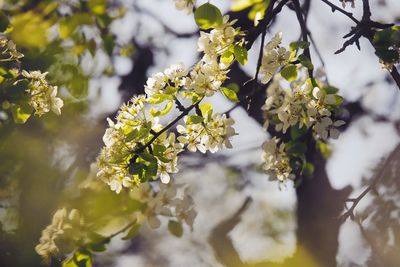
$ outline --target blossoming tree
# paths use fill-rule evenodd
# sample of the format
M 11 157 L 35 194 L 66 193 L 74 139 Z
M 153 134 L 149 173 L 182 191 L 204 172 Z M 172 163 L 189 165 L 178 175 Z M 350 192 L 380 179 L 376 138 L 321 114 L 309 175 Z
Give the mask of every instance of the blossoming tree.
M 325 160 L 330 156 L 330 139 L 337 139 L 358 110 L 340 96 L 339 89 L 330 84 L 322 68 L 317 68 L 310 51 L 316 48 L 307 24 L 310 1 L 288 0 L 235 0 L 234 10 L 223 16 L 216 2 L 198 3 L 194 0 L 176 0 L 170 4 L 185 12 L 181 16 L 193 16 L 198 28 L 197 50 L 200 55 L 198 62 L 190 67 L 178 62 L 151 75 L 142 86 L 142 90 L 120 106 L 115 118 L 107 118 L 108 126 L 102 137 L 103 145 L 84 179 L 73 179 L 70 186 L 81 193 L 66 195 L 63 205 L 54 214 L 50 224 L 43 231 L 35 250 L 47 264 L 67 266 L 92 266 L 93 253 L 104 251 L 112 239 L 121 234 L 126 241 L 137 235 L 142 225 L 147 224 L 152 228 L 161 228 L 161 220 L 167 219 L 169 232 L 178 237 L 184 235 L 184 229 L 192 229 L 197 213 L 189 188 L 173 177 L 179 172 L 181 159 L 189 153 L 213 154 L 233 147 L 231 142 L 237 134 L 231 112 L 235 109 L 243 109 L 261 124 L 271 138 L 258 144 L 261 149 L 259 169 L 266 177 L 280 185 L 294 184 L 298 194 L 298 238 L 311 251 L 321 249 L 313 254 L 317 266 L 332 266 L 337 252 L 337 234 L 341 222 L 349 218 L 355 219 L 354 210 L 360 200 L 374 188 L 375 182 L 357 198 L 352 200 L 348 211 L 343 212 L 348 190 L 334 190 L 330 187 L 324 168 Z M 41 70 L 25 67 L 23 54 L 19 50 L 18 25 L 34 14 L 10 3 L 2 16 L 12 22 L 5 22 L 0 42 L 2 77 L 0 87 L 4 128 L 29 122 L 32 114 L 40 118 L 50 111 L 60 116 L 65 106 L 79 98 L 84 82 L 74 83 L 74 79 L 89 77 L 81 72 L 85 53 L 95 54 L 99 48 L 111 58 L 117 53 L 124 54 L 128 48 L 115 42 L 115 36 L 108 31 L 111 21 L 123 16 L 121 4 L 117 1 L 79 1 L 68 3 L 57 1 L 35 6 L 45 31 L 50 31 L 49 22 L 56 31 L 51 42 L 59 51 L 59 58 L 68 58 L 73 52 L 75 61 L 67 66 L 55 58 L 48 67 Z M 400 36 L 399 26 L 373 21 L 368 0 L 358 1 L 363 8 L 362 19 L 355 18 L 345 3 L 354 1 L 342 1 L 343 7 L 334 1 L 320 0 L 329 8 L 355 23 L 338 54 L 353 44 L 359 46 L 359 40 L 365 38 L 374 48 L 378 60 L 400 89 L 400 77 L 396 67 L 399 62 Z M 286 46 L 281 43 L 285 31 L 273 33 L 273 38 L 267 39 L 266 34 L 283 9 L 291 10 L 299 25 L 301 37 Z M 257 37 L 261 40 L 254 77 L 246 77 L 238 66 L 248 64 L 248 50 L 253 49 Z M 216 94 L 221 94 L 233 104 L 224 112 L 217 112 L 209 100 Z M 323 226 L 328 226 L 331 232 L 326 242 L 322 242 Z M 32 44 L 21 42 L 28 54 L 36 43 Z M 57 95 L 57 86 L 65 88 L 64 97 Z M 132 55 L 145 49 L 137 43 Z M 70 70 L 73 74 L 68 78 L 63 77 L 63 70 Z M 320 207 L 313 206 L 312 201 L 320 201 Z M 111 233 L 104 234 L 113 221 Z M 237 266 L 248 266 L 238 259 Z M 311 224 L 304 216 L 315 218 Z M 223 257 L 221 263 L 231 266 Z M 327 197 L 337 201 L 327 203 Z

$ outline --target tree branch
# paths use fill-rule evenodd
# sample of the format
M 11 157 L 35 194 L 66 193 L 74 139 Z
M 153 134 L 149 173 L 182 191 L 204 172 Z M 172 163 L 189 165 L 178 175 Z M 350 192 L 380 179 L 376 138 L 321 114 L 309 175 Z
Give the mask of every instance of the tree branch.
M 301 29 L 301 33 L 303 41 L 308 42 L 308 30 L 305 22 L 300 4 L 298 0 L 292 0 L 292 1 L 294 5 L 297 19 L 299 23 Z M 308 74 L 314 87 L 318 87 L 313 76 L 313 70 L 308 68 Z M 312 61 L 310 52 L 309 47 L 308 47 L 304 49 L 304 54 L 311 63 Z
M 383 166 L 379 168 L 379 170 L 373 179 L 371 184 L 366 188 L 355 198 L 348 199 L 347 202 L 352 202 L 352 204 L 350 208 L 344 213 L 339 217 L 344 221 L 349 217 L 354 220 L 355 219 L 355 215 L 354 213 L 355 209 L 361 200 L 371 191 L 375 189 L 377 184 L 385 177 L 384 175 L 386 170 L 390 163 L 396 159 L 398 159 L 400 155 L 400 145 L 398 145 L 385 161 L 384 165 Z
M 337 11 L 345 15 L 349 18 L 354 22 L 357 24 L 360 22 L 354 17 L 352 13 L 348 12 L 336 5 L 332 3 L 328 0 L 320 0 L 331 7 L 332 12 L 333 12 Z

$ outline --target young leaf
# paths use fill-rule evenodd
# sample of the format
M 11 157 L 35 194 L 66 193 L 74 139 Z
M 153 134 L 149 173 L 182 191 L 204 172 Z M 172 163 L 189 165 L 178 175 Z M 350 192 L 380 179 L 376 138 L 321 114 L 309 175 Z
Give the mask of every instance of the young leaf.
M 195 115 L 192 115 L 188 116 L 186 123 L 186 124 L 190 125 L 191 124 L 197 124 L 203 122 L 203 117 Z
M 222 24 L 222 15 L 220 10 L 215 6 L 209 3 L 205 3 L 196 9 L 194 16 L 196 23 L 199 27 L 201 29 L 208 30 L 206 29 L 214 28 Z
M 245 65 L 247 62 L 247 50 L 243 47 L 239 45 L 235 45 L 234 48 L 234 54 L 236 59 L 241 65 Z
M 238 96 L 237 95 L 235 91 L 229 88 L 225 87 L 221 87 L 220 89 L 223 95 L 228 99 L 233 102 L 239 102 Z
M 297 125 L 290 128 L 290 135 L 292 139 L 292 140 L 296 140 L 300 138 L 306 134 L 307 133 L 307 129 L 304 125 L 302 128 L 298 128 Z
M 225 52 L 221 55 L 221 62 L 225 64 L 229 64 L 233 61 L 234 57 L 232 53 L 233 52 L 227 51 Z
M 281 73 L 282 77 L 289 81 L 292 81 L 296 79 L 297 77 L 297 67 L 294 65 L 291 65 L 287 66 L 283 69 L 282 69 Z
M 229 83 L 226 87 L 230 89 L 231 90 L 232 90 L 237 93 L 238 92 L 240 88 L 238 84 L 234 83 Z
M 177 237 L 181 237 L 183 234 L 183 229 L 182 224 L 176 221 L 170 220 L 168 224 L 168 229 L 170 232 L 172 234 Z
M 207 116 L 208 113 L 212 113 L 213 108 L 211 103 L 203 103 L 199 105 L 199 107 L 201 111 L 201 113 L 205 116 Z
M 11 106 L 11 111 L 15 123 L 22 124 L 26 122 L 31 115 L 33 111 L 33 107 L 32 109 L 28 104 L 24 104 L 18 105 L 16 104 Z
M 305 41 L 298 41 L 296 42 L 291 42 L 289 46 L 291 51 L 294 51 L 298 49 L 305 49 L 309 47 L 310 45 L 310 43 Z

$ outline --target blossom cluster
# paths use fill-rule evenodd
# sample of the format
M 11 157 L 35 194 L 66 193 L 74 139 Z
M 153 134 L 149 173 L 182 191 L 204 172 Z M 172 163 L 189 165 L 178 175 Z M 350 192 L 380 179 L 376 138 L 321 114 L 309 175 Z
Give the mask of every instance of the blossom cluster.
M 35 248 L 36 252 L 49 264 L 51 258 L 70 253 L 77 247 L 88 250 L 101 246 L 110 241 L 110 236 L 113 237 L 115 234 L 109 236 L 103 236 L 105 232 L 109 232 L 109 226 L 118 222 L 119 225 L 122 217 L 125 221 L 128 216 L 132 225 L 137 229 L 146 222 L 152 228 L 160 228 L 162 218 L 171 220 L 183 230 L 182 225 L 185 224 L 192 230 L 194 221 L 197 214 L 193 204 L 193 200 L 188 193 L 188 188 L 180 184 L 177 184 L 172 181 L 168 184 L 162 184 L 155 186 L 148 183 L 144 183 L 136 187 L 127 194 L 118 196 L 125 200 L 134 200 L 139 204 L 135 210 L 129 209 L 124 213 L 115 217 L 115 222 L 107 222 L 107 224 L 94 222 L 89 220 L 90 216 L 86 216 L 75 209 L 69 210 L 64 208 L 57 210 L 53 216 L 51 224 L 46 227 L 42 232 L 39 243 Z M 92 174 L 89 175 L 85 185 L 92 184 L 91 189 L 97 191 L 98 194 L 105 193 L 104 187 L 98 187 L 99 180 L 91 178 Z M 91 171 L 96 171 L 97 167 L 94 163 Z
M 292 82 L 288 88 L 281 87 L 283 82 L 279 80 L 278 74 L 266 91 L 267 98 L 262 108 L 265 120 L 264 127 L 267 128 L 273 126 L 275 131 L 286 134 L 290 128 L 293 131 L 299 131 L 305 133 L 311 130 L 313 137 L 317 140 L 325 142 L 330 138 L 337 139 L 339 135 L 339 131 L 337 128 L 345 124 L 343 120 L 334 120 L 335 113 L 339 110 L 341 102 L 341 97 L 337 95 L 337 89 L 333 87 L 313 87 L 309 79 L 301 78 Z M 297 140 L 293 140 L 286 144 L 280 140 L 275 138 L 263 144 L 263 168 L 266 173 L 272 174 L 272 178 L 277 178 L 280 182 L 292 177 L 293 166 L 290 165 L 292 155 L 288 154 L 287 146 L 296 147 L 295 142 L 302 142 Z M 294 154 L 303 154 L 305 151 L 295 151 Z M 296 145 L 301 148 L 301 145 Z
M 315 87 L 313 89 L 311 83 L 307 80 L 292 82 L 289 88 L 282 88 L 278 80 L 275 80 L 267 90 L 267 97 L 265 103 L 262 108 L 264 112 L 265 122 L 264 127 L 267 128 L 271 122 L 275 126 L 275 130 L 285 133 L 289 128 L 297 125 L 300 128 L 312 128 L 315 138 L 326 140 L 330 137 L 334 139 L 338 139 L 339 132 L 336 128 L 343 125 L 344 121 L 339 120 L 335 121 L 332 118 L 333 113 L 340 103 L 340 97 L 336 95 L 336 91 L 332 92 L 326 89 Z
M 261 76 L 261 82 L 265 84 L 268 83 L 275 74 L 279 68 L 287 64 L 289 60 L 291 53 L 285 47 L 281 47 L 282 38 L 282 34 L 283 33 L 279 32 L 264 46 L 262 60 L 259 72 Z
M 101 151 L 97 161 L 100 169 L 97 175 L 110 186 L 111 190 L 115 191 L 118 193 L 125 187 L 129 188 L 137 185 L 141 182 L 160 176 L 163 182 L 169 183 L 169 173 L 175 173 L 177 170 L 176 166 L 178 153 L 182 151 L 182 147 L 176 142 L 174 133 L 162 133 L 152 145 L 154 155 L 150 154 L 145 148 L 146 144 L 154 137 L 153 133 L 162 129 L 162 125 L 158 123 L 160 118 L 151 116 L 145 109 L 146 100 L 145 96 L 137 96 L 132 99 L 129 104 L 124 104 L 120 109 L 116 118 L 116 124 L 108 118 L 109 127 L 104 134 L 103 139 L 105 146 Z
M 2 35 L 0 35 L 0 60 L 1 62 L 10 61 L 17 61 L 24 56 L 23 55 L 23 54 L 17 51 L 15 43 L 11 40 L 9 40 L 6 36 Z
M 184 189 L 180 197 L 178 193 L 179 193 L 180 186 L 172 181 L 167 184 L 160 184 L 157 192 L 147 183 L 142 184 L 131 191 L 130 195 L 140 201 L 147 203 L 146 207 L 143 212 L 143 217 L 147 222 L 151 228 L 159 228 L 161 224 L 160 216 L 174 218 L 181 224 L 185 223 L 192 229 L 194 221 L 197 213 L 193 206 L 193 199 L 188 194 L 187 189 Z
M 61 98 L 57 97 L 57 86 L 53 86 L 49 84 L 46 78 L 47 72 L 43 73 L 39 71 L 30 71 L 15 69 L 13 64 L 18 63 L 23 56 L 17 49 L 15 43 L 4 35 L 0 35 L 0 61 L 3 65 L 3 70 L 10 75 L 3 75 L 3 79 L 9 79 L 9 83 L 15 86 L 24 85 L 24 95 L 19 99 L 10 98 L 10 99 L 3 102 L 3 108 L 10 107 L 11 101 L 13 106 L 18 106 L 26 103 L 33 108 L 35 114 L 39 117 L 48 112 L 53 111 L 55 114 L 60 115 L 63 102 Z M 29 119 L 30 114 L 23 114 L 28 117 Z M 22 82 L 27 80 L 27 84 Z M 13 116 L 18 116 L 18 114 L 13 114 Z M 14 117 L 14 120 L 19 119 Z M 26 119 L 22 121 L 25 122 Z
M 290 165 L 290 160 L 288 155 L 285 151 L 285 145 L 282 141 L 281 143 L 279 138 L 273 137 L 273 138 L 263 143 L 262 147 L 263 149 L 262 157 L 263 163 L 262 167 L 265 173 L 269 174 L 272 180 L 277 180 L 283 183 L 287 179 L 293 178 L 292 169 Z
M 43 257 L 46 262 L 49 262 L 52 256 L 59 255 L 70 251 L 70 247 L 74 247 L 74 244 L 79 243 L 82 238 L 81 230 L 83 229 L 84 222 L 82 217 L 76 209 L 73 209 L 68 212 L 66 208 L 63 208 L 56 211 L 56 212 L 53 216 L 51 224 L 46 227 L 42 232 L 39 243 L 35 248 L 36 252 Z M 62 248 L 59 244 L 63 244 Z
M 58 115 L 62 114 L 61 113 L 61 108 L 63 105 L 63 100 L 57 96 L 57 86 L 49 85 L 46 79 L 47 72 L 42 74 L 40 71 L 32 71 L 28 72 L 24 70 L 22 72 L 22 76 L 26 78 L 29 82 L 27 91 L 30 96 L 29 103 L 34 109 L 36 115 L 41 116 L 47 112 L 51 111 Z
M 202 119 L 201 117 L 199 121 L 191 120 L 190 116 L 184 118 L 187 127 L 178 124 L 177 129 L 181 136 L 178 137 L 178 141 L 182 144 L 187 145 L 187 149 L 191 152 L 195 152 L 198 150 L 205 154 L 207 150 L 214 153 L 223 148 L 233 148 L 229 138 L 235 135 L 235 131 L 233 127 L 234 121 L 232 118 L 227 118 L 225 114 L 211 114 Z
M 183 64 L 173 64 L 162 72 L 155 73 L 148 79 L 144 88 L 146 95 L 134 97 L 128 104 L 124 104 L 120 109 L 116 118 L 116 123 L 108 118 L 109 126 L 103 138 L 105 146 L 98 157 L 97 161 L 100 168 L 97 176 L 107 183 L 113 191 L 118 193 L 124 188 L 133 188 L 146 181 L 160 178 L 162 183 L 169 183 L 170 175 L 177 172 L 178 155 L 186 148 L 190 151 L 197 151 L 214 153 L 223 148 L 231 148 L 232 146 L 229 140 L 235 133 L 232 126 L 234 121 L 224 115 L 212 112 L 212 108 L 205 104 L 200 104 L 204 97 L 212 96 L 216 92 L 221 89 L 222 83 L 227 79 L 228 65 L 221 60 L 222 55 L 233 48 L 235 40 L 241 33 L 231 25 L 235 22 L 229 22 L 227 15 L 221 24 L 208 33 L 201 32 L 198 44 L 199 51 L 204 52 L 202 59 L 189 72 Z M 159 117 L 169 113 L 174 103 L 178 106 L 179 110 L 187 114 L 184 118 L 185 125 L 177 125 L 177 134 L 167 131 L 172 126 L 168 124 L 164 126 L 159 123 Z M 192 101 L 192 105 L 186 109 L 180 102 L 181 98 Z M 196 106 L 196 115 L 189 113 Z M 165 104 L 165 108 L 160 110 L 159 104 Z M 200 109 L 204 110 L 202 115 Z

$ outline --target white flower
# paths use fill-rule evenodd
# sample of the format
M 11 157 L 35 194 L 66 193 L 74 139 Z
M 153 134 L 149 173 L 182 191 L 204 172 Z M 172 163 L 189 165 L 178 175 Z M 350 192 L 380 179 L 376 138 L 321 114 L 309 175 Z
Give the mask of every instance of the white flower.
M 290 56 L 290 51 L 286 50 L 286 48 L 280 46 L 282 38 L 282 34 L 283 33 L 279 32 L 264 46 L 263 51 L 262 63 L 260 67 L 261 82 L 265 84 L 269 82 L 269 81 L 274 75 L 279 68 L 287 64 Z
M 71 252 L 68 248 L 70 248 L 70 245 L 84 240 L 85 236 L 81 229 L 84 224 L 83 219 L 79 213 L 75 208 L 68 212 L 65 208 L 57 210 L 53 216 L 51 224 L 46 227 L 42 232 L 39 242 L 35 249 L 38 254 L 44 258 L 45 262 L 49 262 L 51 258 L 63 254 Z
M 271 140 L 264 142 L 263 147 L 262 145 L 263 151 L 262 157 L 263 163 L 263 168 L 266 173 L 269 174 L 271 179 L 276 179 L 282 182 L 293 178 L 292 169 L 289 162 L 289 158 L 287 154 L 286 154 L 284 150 L 285 144 L 283 143 L 279 144 L 280 140 L 274 136 Z
M 196 3 L 196 0 L 175 0 L 175 6 L 177 10 L 182 10 L 186 12 L 187 14 L 191 14 L 193 11 L 194 4 Z
M 46 79 L 47 72 L 42 74 L 40 71 L 32 71 L 28 72 L 23 70 L 21 74 L 29 80 L 27 92 L 30 96 L 29 104 L 35 109 L 35 115 L 41 116 L 49 111 L 53 111 L 57 115 L 61 115 L 61 110 L 63 103 L 62 99 L 57 97 L 57 87 L 49 85 Z

